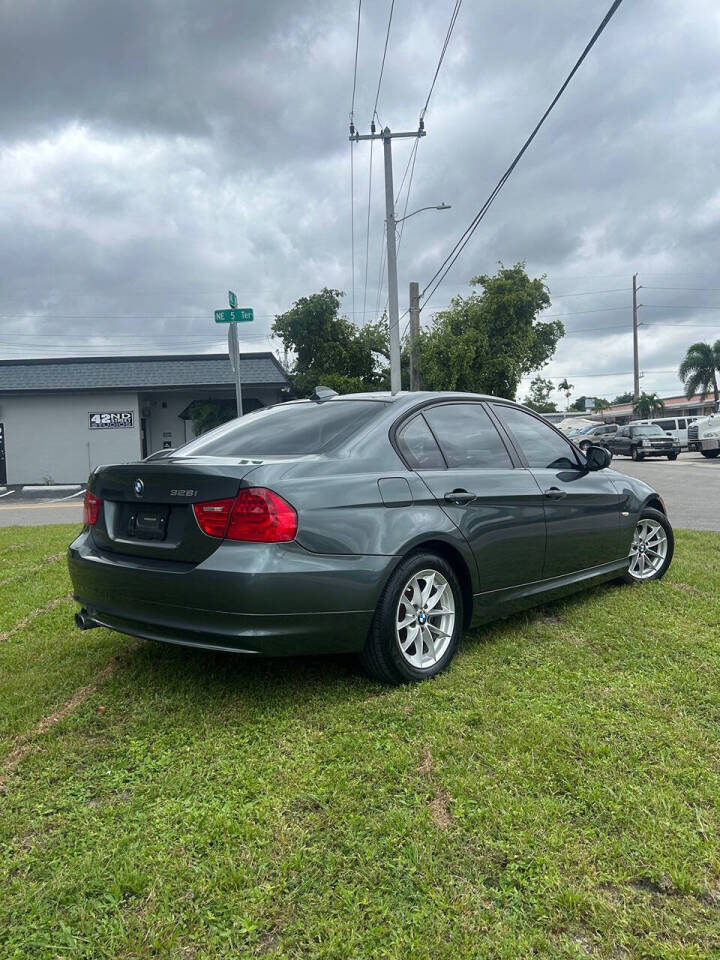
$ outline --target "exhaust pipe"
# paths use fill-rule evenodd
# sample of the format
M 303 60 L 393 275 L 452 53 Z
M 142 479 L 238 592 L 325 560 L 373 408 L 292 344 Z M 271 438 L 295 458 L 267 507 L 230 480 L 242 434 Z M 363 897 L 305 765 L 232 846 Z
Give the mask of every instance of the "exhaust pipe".
M 84 608 L 75 614 L 74 618 L 76 627 L 81 630 L 86 630 L 96 628 L 100 626 L 96 621 L 91 618 L 86 608 Z

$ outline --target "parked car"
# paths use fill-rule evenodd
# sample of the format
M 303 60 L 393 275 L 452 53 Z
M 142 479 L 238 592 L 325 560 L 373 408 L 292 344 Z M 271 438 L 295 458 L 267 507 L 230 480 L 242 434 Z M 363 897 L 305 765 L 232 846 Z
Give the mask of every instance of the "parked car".
M 632 425 L 655 425 L 672 437 L 678 442 L 681 450 L 688 450 L 689 438 L 688 432 L 690 427 L 697 421 L 698 417 L 663 417 L 659 418 L 632 421 Z
M 592 445 L 585 456 L 545 419 L 511 402 L 472 394 L 433 393 L 336 395 L 328 389 L 316 391 L 313 399 L 285 403 L 238 418 L 189 442 L 167 459 L 98 467 L 91 475 L 85 497 L 83 530 L 69 547 L 69 567 L 75 599 L 82 605 L 75 622 L 84 629 L 102 625 L 130 635 L 206 649 L 270 655 L 356 650 L 370 675 L 392 684 L 420 680 L 442 671 L 452 659 L 463 629 L 607 580 L 646 581 L 664 576 L 673 555 L 673 533 L 661 498 L 645 482 L 608 470 L 608 451 Z
M 604 446 L 614 455 L 630 456 L 634 460 L 641 460 L 651 457 L 666 457 L 670 460 L 676 460 L 680 449 L 679 443 L 655 425 L 649 424 L 634 425 L 633 423 L 620 427 L 614 435 L 604 439 Z
M 587 427 L 580 431 L 575 435 L 571 436 L 572 442 L 575 444 L 584 452 L 593 444 L 603 445 L 603 441 L 616 433 L 618 429 L 617 425 L 608 423 Z

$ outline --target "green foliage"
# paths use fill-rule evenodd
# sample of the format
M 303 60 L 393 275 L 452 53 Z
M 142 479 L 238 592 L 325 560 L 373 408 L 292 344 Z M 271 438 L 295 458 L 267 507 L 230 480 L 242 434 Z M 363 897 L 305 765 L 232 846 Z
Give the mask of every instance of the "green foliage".
M 575 411 L 586 411 L 586 400 L 589 399 L 592 401 L 592 407 L 589 409 L 598 410 L 607 409 L 610 405 L 607 401 L 602 398 L 588 398 L 584 395 L 575 399 L 568 409 Z
M 643 392 L 634 405 L 634 413 L 638 418 L 645 419 L 664 413 L 665 408 L 664 401 L 655 393 L 650 394 Z
M 557 408 L 555 403 L 549 399 L 554 387 L 552 381 L 543 378 L 538 374 L 531 382 L 529 392 L 523 402 L 525 406 L 539 413 L 556 412 Z
M 289 311 L 276 317 L 271 331 L 294 356 L 294 364 L 290 372 L 292 385 L 298 396 L 309 396 L 317 384 L 323 384 L 341 393 L 388 389 L 389 373 L 384 362 L 389 356 L 387 321 L 383 319 L 359 328 L 348 319 L 339 315 L 342 292 L 325 288 L 320 292 L 298 299 Z
M 708 343 L 698 342 L 691 345 L 687 352 L 686 356 L 680 365 L 678 373 L 679 377 L 684 383 L 686 395 L 689 399 L 698 392 L 703 400 L 712 390 L 716 404 L 719 398 L 718 384 L 716 371 L 720 370 L 720 338 L 712 346 Z
M 471 286 L 483 288 L 481 293 L 474 292 L 468 297 L 454 297 L 450 308 L 435 315 L 431 328 L 420 335 L 419 344 L 423 385 L 428 389 L 473 391 L 514 399 L 521 377 L 539 368 L 551 358 L 565 329 L 560 321 L 538 322 L 537 315 L 551 303 L 543 277 L 530 280 L 521 261 L 509 269 L 500 264 L 495 276 L 481 275 L 470 280 Z
M 627 392 L 617 396 L 612 402 L 613 405 L 620 405 L 632 403 L 634 398 L 632 392 Z
M 237 406 L 235 400 L 230 399 L 193 401 L 189 409 L 196 437 L 236 417 L 237 413 Z

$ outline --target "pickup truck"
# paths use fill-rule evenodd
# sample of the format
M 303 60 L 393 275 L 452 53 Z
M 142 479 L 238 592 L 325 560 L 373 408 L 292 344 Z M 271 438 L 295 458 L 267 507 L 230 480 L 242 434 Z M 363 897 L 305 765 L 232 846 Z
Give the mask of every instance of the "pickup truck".
M 600 438 L 599 442 L 615 456 L 620 455 L 629 456 L 636 461 L 651 457 L 666 457 L 670 460 L 676 460 L 680 449 L 680 444 L 656 425 L 629 425 L 620 427 L 614 435 Z

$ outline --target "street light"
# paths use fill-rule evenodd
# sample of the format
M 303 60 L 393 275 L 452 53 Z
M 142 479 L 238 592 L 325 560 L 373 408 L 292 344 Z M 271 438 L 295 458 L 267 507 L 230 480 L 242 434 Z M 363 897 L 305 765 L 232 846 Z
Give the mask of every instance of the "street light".
M 451 205 L 442 203 L 438 205 L 432 205 L 423 207 L 401 218 L 395 220 L 396 224 L 400 223 L 421 212 L 432 209 L 437 210 L 447 210 L 451 209 Z

